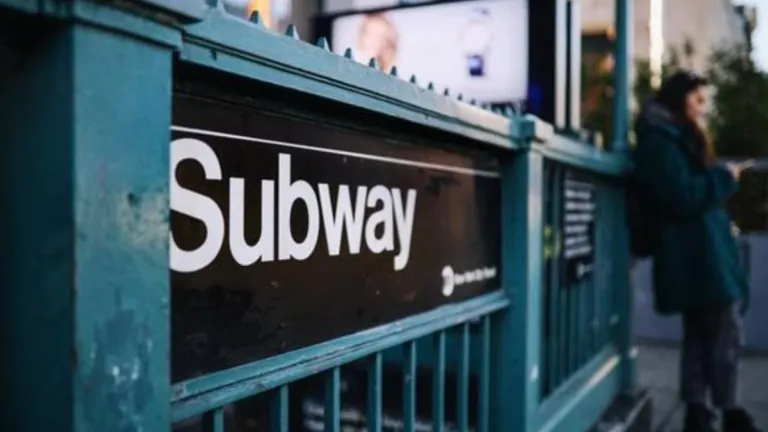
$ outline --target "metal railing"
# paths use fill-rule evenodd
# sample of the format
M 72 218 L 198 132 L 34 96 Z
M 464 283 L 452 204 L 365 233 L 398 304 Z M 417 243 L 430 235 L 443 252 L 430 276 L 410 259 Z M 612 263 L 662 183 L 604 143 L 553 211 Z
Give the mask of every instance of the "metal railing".
M 628 159 L 552 133 L 552 127 L 535 118 L 487 109 L 409 77 L 391 76 L 328 51 L 326 42 L 304 43 L 292 28 L 285 36 L 232 17 L 217 7 L 162 6 L 164 2 L 49 2 L 0 0 L 0 23 L 18 23 L 0 41 L 11 62 L 0 64 L 0 100 L 7 157 L 11 224 L 4 245 L 13 248 L 15 266 L 3 272 L 4 302 L 12 328 L 12 397 L 8 430 L 45 430 L 55 423 L 64 431 L 155 430 L 319 430 L 587 431 L 617 394 L 632 385 L 629 321 L 628 256 L 620 180 L 629 167 Z M 490 173 L 499 183 L 499 276 L 493 288 L 459 300 L 447 300 L 411 314 L 296 347 L 174 379 L 172 366 L 195 359 L 172 349 L 178 336 L 172 321 L 181 314 L 169 270 L 169 231 L 174 230 L 170 208 L 169 139 L 178 130 L 176 98 L 181 91 L 196 95 L 195 82 L 225 94 L 236 109 L 290 112 L 293 116 L 375 137 L 385 143 L 485 155 L 499 169 Z M 591 217 L 586 238 L 566 240 L 565 215 L 575 206 Z M 243 117 L 220 113 L 195 117 L 235 125 L 247 124 Z M 568 241 L 592 247 L 564 255 Z M 29 333 L 38 341 L 34 347 L 19 344 Z M 238 336 L 259 345 L 256 336 L 242 330 Z M 33 195 L 52 201 L 48 207 L 27 198 Z M 567 194 L 575 192 L 585 200 L 569 203 Z M 255 158 L 237 153 L 236 163 Z M 587 188 L 569 192 L 570 182 Z M 423 162 L 415 168 L 428 171 L 432 165 Z M 55 181 L 40 182 L 40 171 Z
M 245 366 L 176 384 L 173 388 L 172 418 L 181 426 L 176 430 L 199 430 L 222 431 L 226 416 L 233 426 L 250 418 L 264 430 L 287 431 L 301 429 L 339 431 L 343 421 L 345 427 L 387 431 L 394 427 L 406 430 L 467 430 L 488 431 L 492 379 L 491 358 L 492 321 L 498 312 L 506 308 L 509 302 L 501 292 L 449 306 L 387 326 Z M 304 390 L 301 398 L 291 401 L 292 387 L 313 376 L 322 378 L 323 393 L 308 395 Z M 341 385 L 348 369 L 356 379 L 361 373 L 366 378 L 357 383 L 356 395 L 362 396 L 364 403 L 342 395 L 350 391 Z M 229 407 L 237 407 L 238 402 L 259 395 L 267 395 L 246 407 L 251 413 L 238 418 Z M 397 393 L 403 404 L 385 416 L 384 394 Z M 419 370 L 427 372 L 426 387 L 419 382 Z M 452 393 L 456 400 L 446 401 L 446 393 Z M 424 407 L 423 399 L 432 402 Z M 470 417 L 474 427 L 468 428 Z M 470 400 L 470 385 L 474 388 Z M 297 358 L 308 359 L 298 363 Z M 298 412 L 290 413 L 292 406 Z
M 542 376 L 542 396 L 546 398 L 600 353 L 615 346 L 614 328 L 618 320 L 618 313 L 614 299 L 615 283 L 612 279 L 612 251 L 616 251 L 614 234 L 621 232 L 621 223 L 611 206 L 612 200 L 620 199 L 621 186 L 613 179 L 549 160 L 546 166 L 547 187 L 545 192 L 544 287 L 542 314 L 544 333 L 542 348 L 543 369 Z M 591 249 L 583 253 L 588 262 L 581 262 L 567 255 L 582 246 Z M 568 195 L 581 193 L 589 197 L 584 200 L 572 200 Z M 575 207 L 577 212 L 569 211 L 569 207 Z M 589 220 L 578 220 L 585 216 Z M 576 218 L 575 223 L 568 218 Z

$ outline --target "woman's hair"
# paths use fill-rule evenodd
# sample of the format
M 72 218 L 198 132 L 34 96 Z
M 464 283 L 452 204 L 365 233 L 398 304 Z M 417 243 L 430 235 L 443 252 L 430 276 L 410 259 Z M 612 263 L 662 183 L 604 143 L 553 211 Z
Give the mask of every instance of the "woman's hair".
M 714 162 L 716 158 L 716 153 L 713 144 L 701 126 L 695 120 L 688 117 L 686 113 L 686 101 L 689 94 L 708 84 L 708 79 L 689 71 L 680 71 L 675 73 L 666 79 L 657 93 L 654 100 L 672 113 L 676 121 L 694 137 L 703 162 L 708 163 Z

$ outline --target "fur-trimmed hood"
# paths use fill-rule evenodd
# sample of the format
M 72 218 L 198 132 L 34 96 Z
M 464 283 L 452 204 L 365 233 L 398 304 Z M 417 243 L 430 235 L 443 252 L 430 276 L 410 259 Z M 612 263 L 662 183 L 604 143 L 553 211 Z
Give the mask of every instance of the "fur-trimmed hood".
M 647 102 L 642 109 L 635 126 L 638 134 L 649 131 L 653 129 L 662 130 L 670 134 L 676 138 L 680 138 L 681 132 L 672 113 L 666 108 L 655 101 Z
M 651 101 L 644 106 L 636 122 L 635 129 L 638 139 L 640 145 L 644 139 L 654 139 L 649 137 L 660 134 L 663 134 L 678 144 L 683 151 L 698 165 L 704 164 L 704 157 L 702 153 L 702 149 L 696 144 L 696 139 L 690 130 L 685 126 L 680 124 L 669 110 L 655 101 Z

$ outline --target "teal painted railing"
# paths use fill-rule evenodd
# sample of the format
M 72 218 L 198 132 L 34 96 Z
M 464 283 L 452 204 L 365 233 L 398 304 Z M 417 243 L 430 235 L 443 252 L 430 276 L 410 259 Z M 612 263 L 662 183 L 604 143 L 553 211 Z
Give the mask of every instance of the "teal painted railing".
M 612 178 L 593 174 L 584 170 L 575 170 L 564 164 L 554 161 L 547 161 L 545 168 L 547 183 L 543 199 L 545 211 L 544 252 L 544 291 L 541 315 L 544 332 L 542 351 L 543 374 L 541 384 L 544 398 L 555 391 L 570 377 L 606 348 L 610 348 L 614 340 L 613 328 L 618 321 L 619 312 L 612 296 L 615 282 L 610 279 L 613 268 L 611 252 L 617 250 L 613 233 L 622 231 L 610 202 L 617 198 L 614 192 L 622 187 Z M 597 186 L 591 191 L 595 196 L 595 253 L 597 258 L 592 269 L 584 269 L 592 276 L 579 280 L 571 280 L 566 255 L 568 247 L 568 227 L 564 225 L 568 216 L 564 214 L 567 184 L 571 181 Z
M 303 43 L 292 28 L 282 36 L 198 2 L 127 2 L 0 0 L 0 100 L 4 157 L 4 260 L 12 265 L 2 271 L 4 326 L 9 365 L 5 371 L 11 398 L 4 430 L 48 431 L 53 423 L 59 431 L 164 430 L 341 430 L 342 420 L 370 430 L 402 430 L 586 431 L 620 392 L 633 385 L 629 336 L 628 267 L 621 179 L 628 168 L 627 158 L 554 134 L 551 127 L 534 118 L 490 111 L 412 79 L 388 75 L 328 51 L 326 42 Z M 212 83 L 225 82 L 240 89 L 246 105 L 257 89 L 284 96 L 289 101 L 281 110 L 318 117 L 337 109 L 353 118 L 364 117 L 379 128 L 375 131 L 480 152 L 498 159 L 501 188 L 501 265 L 499 290 L 324 342 L 205 375 L 172 383 L 169 364 L 171 319 L 169 267 L 169 145 L 174 92 L 180 92 L 180 75 L 188 72 Z M 573 171 L 595 187 L 594 266 L 588 276 L 569 284 L 563 254 L 564 178 Z M 344 404 L 348 373 L 364 375 L 365 409 L 356 411 Z M 296 405 L 293 390 L 319 381 L 324 392 L 314 402 Z M 396 394 L 398 414 L 384 412 L 387 392 Z M 302 425 L 293 420 L 297 410 L 303 414 Z

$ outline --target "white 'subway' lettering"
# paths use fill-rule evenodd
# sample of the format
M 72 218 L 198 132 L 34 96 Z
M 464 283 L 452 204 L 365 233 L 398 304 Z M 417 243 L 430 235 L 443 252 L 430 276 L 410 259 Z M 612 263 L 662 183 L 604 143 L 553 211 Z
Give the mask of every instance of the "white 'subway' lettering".
M 408 265 L 417 194 L 415 189 L 408 189 L 404 198 L 401 189 L 377 185 L 369 189 L 363 185 L 355 188 L 343 184 L 338 186 L 335 203 L 328 184 L 320 183 L 314 188 L 304 180 L 291 178 L 291 155 L 280 153 L 278 157 L 278 179 L 261 179 L 261 226 L 259 239 L 254 243 L 249 243 L 244 236 L 246 190 L 244 178 L 229 177 L 228 243 L 233 257 L 239 265 L 248 266 L 258 262 L 306 260 L 313 254 L 317 246 L 320 230 L 324 230 L 329 256 L 339 256 L 342 248 L 342 237 L 346 236 L 349 255 L 360 254 L 363 239 L 368 250 L 375 254 L 395 250 L 395 235 L 398 247 L 393 262 L 396 272 L 403 269 Z M 195 272 L 206 267 L 215 259 L 224 243 L 225 231 L 225 219 L 217 203 L 209 197 L 183 187 L 176 180 L 176 169 L 183 160 L 193 160 L 200 164 L 207 180 L 224 181 L 218 157 L 208 144 L 198 139 L 183 138 L 172 141 L 170 150 L 171 168 L 170 206 L 172 210 L 202 221 L 206 227 L 206 237 L 202 245 L 193 250 L 182 250 L 177 244 L 171 232 L 170 265 L 172 270 L 185 273 Z M 291 231 L 290 220 L 295 205 L 301 201 L 308 213 L 306 236 L 302 239 L 296 239 Z M 274 206 L 277 193 L 277 216 Z M 374 210 L 366 215 L 366 209 Z

